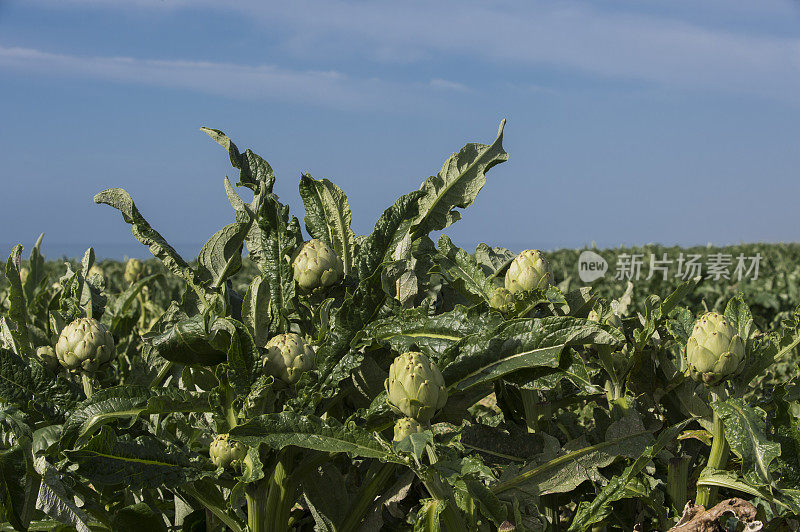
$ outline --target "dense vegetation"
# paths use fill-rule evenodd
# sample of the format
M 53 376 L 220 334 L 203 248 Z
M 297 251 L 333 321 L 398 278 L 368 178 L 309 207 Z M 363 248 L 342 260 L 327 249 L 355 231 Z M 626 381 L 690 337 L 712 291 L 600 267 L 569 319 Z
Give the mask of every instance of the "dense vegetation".
M 155 258 L 145 262 L 96 261 L 91 248 L 80 261 L 44 261 L 41 238 L 25 256 L 17 245 L 0 275 L 0 519 L 3 530 L 182 530 L 191 531 L 520 530 L 796 530 L 800 504 L 800 390 L 798 376 L 800 245 L 757 245 L 688 249 L 659 247 L 595 251 L 607 259 L 623 254 L 763 256 L 758 278 L 662 276 L 615 280 L 614 271 L 588 285 L 578 278 L 579 250 L 516 253 L 482 244 L 472 253 L 459 248 L 446 236 L 429 237 L 455 223 L 485 185 L 487 171 L 506 160 L 501 126 L 493 144 L 469 144 L 446 160 L 441 170 L 385 210 L 368 236 L 353 233 L 346 194 L 331 182 L 302 175 L 299 188 L 305 209 L 304 228 L 272 191 L 275 177 L 269 163 L 249 150 L 242 152 L 220 130 L 204 130 L 225 149 L 239 177 L 236 187 L 224 180 L 234 219 L 209 238 L 193 262 L 182 258 L 145 219 L 124 189 L 99 192 L 94 201 L 114 207 Z

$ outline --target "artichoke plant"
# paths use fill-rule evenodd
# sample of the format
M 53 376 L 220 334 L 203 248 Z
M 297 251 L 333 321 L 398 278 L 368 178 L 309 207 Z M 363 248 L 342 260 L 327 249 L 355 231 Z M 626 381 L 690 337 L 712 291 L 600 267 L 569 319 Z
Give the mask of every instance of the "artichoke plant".
M 265 371 L 276 378 L 288 384 L 296 384 L 303 372 L 314 370 L 316 367 L 314 350 L 301 336 L 295 333 L 277 334 L 266 343 L 267 353 L 262 361 Z
M 76 320 L 69 324 L 63 329 L 56 345 L 55 352 L 59 363 L 68 370 L 75 372 L 92 373 L 100 366 L 112 360 L 115 354 L 115 347 L 114 338 L 105 325 L 93 318 L 84 317 Z
M 242 443 L 231 439 L 227 433 L 217 435 L 210 445 L 209 450 L 210 457 L 215 466 L 224 468 L 237 467 L 247 455 L 247 447 Z
M 395 358 L 389 369 L 389 376 L 384 383 L 388 396 L 388 402 L 394 411 L 415 419 L 421 423 L 427 423 L 439 409 L 445 405 L 447 398 L 447 393 L 443 376 L 435 364 L 431 362 L 427 356 L 419 352 L 407 352 Z
M 505 288 L 513 293 L 532 290 L 537 288 L 543 290 L 553 283 L 553 278 L 549 264 L 542 254 L 539 250 L 524 250 L 513 260 L 509 267 L 505 277 Z
M 300 247 L 293 261 L 293 278 L 303 290 L 311 291 L 317 288 L 326 288 L 340 281 L 343 275 L 343 265 L 341 260 L 335 252 L 324 241 L 317 239 L 312 239 Z
M 691 335 L 687 343 L 686 350 L 687 361 L 692 378 L 712 386 L 716 385 L 733 376 L 739 372 L 745 359 L 745 345 L 736 328 L 723 316 L 717 313 L 710 312 L 703 315 L 696 321 Z
M 408 417 L 404 417 L 397 421 L 394 426 L 394 430 L 393 441 L 397 442 L 401 441 L 411 434 L 415 433 L 419 433 L 423 431 L 422 425 L 415 419 Z
M 124 273 L 124 279 L 128 284 L 132 284 L 141 278 L 146 273 L 146 267 L 144 263 L 137 259 L 129 259 L 126 263 Z

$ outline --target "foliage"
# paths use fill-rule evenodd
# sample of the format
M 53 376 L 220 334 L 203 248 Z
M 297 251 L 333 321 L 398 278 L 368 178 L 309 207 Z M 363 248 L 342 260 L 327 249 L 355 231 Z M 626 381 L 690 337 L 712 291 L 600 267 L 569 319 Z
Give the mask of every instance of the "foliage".
M 221 130 L 203 129 L 223 147 L 239 174 L 235 187 L 226 177 L 223 185 L 234 212 L 232 220 L 209 238 L 194 261 L 185 260 L 147 221 L 126 191 L 115 187 L 97 194 L 94 201 L 114 207 L 156 259 L 141 263 L 97 262 L 90 248 L 81 261 L 45 262 L 39 239 L 24 262 L 18 245 L 2 268 L 0 298 L 0 519 L 7 530 L 229 530 L 233 531 L 478 530 L 665 530 L 676 524 L 688 500 L 702 495 L 711 504 L 724 496 L 748 497 L 765 529 L 784 530 L 800 511 L 800 396 L 796 352 L 800 337 L 800 247 L 778 246 L 770 275 L 729 289 L 696 279 L 627 283 L 608 278 L 585 288 L 573 276 L 578 251 L 515 254 L 483 243 L 471 254 L 442 234 L 435 243 L 430 235 L 457 222 L 485 184 L 488 170 L 509 158 L 502 146 L 504 121 L 492 144 L 469 144 L 448 158 L 438 173 L 385 209 L 369 235 L 354 234 L 347 196 L 331 180 L 300 177 L 305 230 L 272 190 L 276 178 L 270 164 L 250 150 L 242 152 Z M 685 351 L 698 315 L 717 310 L 744 347 L 745 362 L 726 381 L 694 381 Z M 72 373 L 51 361 L 60 335 L 75 320 L 96 320 L 114 340 L 112 355 L 89 376 Z M 298 267 L 297 257 L 308 241 L 317 242 Z M 506 289 L 510 267 L 515 281 Z

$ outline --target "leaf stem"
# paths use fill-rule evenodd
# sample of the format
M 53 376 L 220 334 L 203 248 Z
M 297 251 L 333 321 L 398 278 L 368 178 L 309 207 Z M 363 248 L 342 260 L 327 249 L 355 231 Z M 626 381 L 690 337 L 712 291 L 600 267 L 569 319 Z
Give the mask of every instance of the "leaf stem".
M 295 486 L 288 481 L 294 458 L 296 452 L 294 447 L 289 446 L 280 451 L 272 476 L 269 482 L 267 501 L 266 505 L 267 521 L 266 532 L 285 532 L 288 525 L 290 506 L 294 501 Z
M 87 399 L 91 398 L 93 391 L 92 377 L 86 372 L 81 372 L 81 377 L 83 389 Z
M 160 387 L 163 381 L 167 376 L 172 369 L 174 365 L 173 361 L 169 361 L 163 365 L 156 377 L 152 380 L 150 387 L 154 389 Z
M 249 532 L 263 532 L 266 530 L 267 514 L 267 493 L 268 483 L 263 479 L 247 486 L 245 490 L 245 495 L 247 506 L 247 515 Z
M 711 391 L 711 399 L 713 412 L 712 445 L 708 461 L 706 468 L 714 470 L 724 469 L 727 464 L 729 452 L 729 447 L 725 437 L 724 428 L 724 424 L 716 408 L 713 408 L 713 403 L 718 402 L 720 398 L 716 391 Z M 719 489 L 715 486 L 698 486 L 697 491 L 696 504 L 701 505 L 708 509 L 715 501 Z
M 384 463 L 372 477 L 369 482 L 362 487 L 355 499 L 355 503 L 349 508 L 347 517 L 338 530 L 341 532 L 352 532 L 357 530 L 361 526 L 364 516 L 372 505 L 376 496 L 387 482 L 394 474 L 397 465 L 393 463 Z

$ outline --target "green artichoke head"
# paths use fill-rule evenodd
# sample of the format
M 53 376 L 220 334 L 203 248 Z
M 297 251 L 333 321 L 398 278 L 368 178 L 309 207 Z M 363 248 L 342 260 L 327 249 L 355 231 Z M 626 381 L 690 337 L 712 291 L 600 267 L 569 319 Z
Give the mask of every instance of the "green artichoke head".
M 300 246 L 293 261 L 293 278 L 303 290 L 311 291 L 317 288 L 327 288 L 339 282 L 343 276 L 343 265 L 341 260 L 335 252 L 324 241 L 317 239 L 313 239 Z
M 445 405 L 447 398 L 447 393 L 443 376 L 435 364 L 431 362 L 427 356 L 419 352 L 407 352 L 395 358 L 389 369 L 389 376 L 385 381 L 385 386 L 388 396 L 388 402 L 394 411 L 415 419 L 421 423 L 427 423 L 437 411 Z
M 124 279 L 127 283 L 131 284 L 135 282 L 145 275 L 146 271 L 146 265 L 141 261 L 137 259 L 130 259 L 126 262 L 124 274 Z
M 513 293 L 532 290 L 537 288 L 543 290 L 553 283 L 553 276 L 549 264 L 542 254 L 539 250 L 523 250 L 511 263 L 506 273 L 505 280 L 505 288 Z
M 513 293 L 509 290 L 502 287 L 498 287 L 494 291 L 489 301 L 489 306 L 502 312 L 509 312 L 514 309 L 515 301 Z
M 693 330 L 686 347 L 686 354 L 691 376 L 694 380 L 714 386 L 737 374 L 740 370 L 745 360 L 745 345 L 737 330 L 730 321 L 720 314 L 711 312 L 703 315 L 696 321 Z
M 238 468 L 247 454 L 247 446 L 242 443 L 230 438 L 229 434 L 219 434 L 214 439 L 210 445 L 209 450 L 210 457 L 215 466 L 225 468 Z
M 274 336 L 266 344 L 267 353 L 262 360 L 263 368 L 267 373 L 288 384 L 295 384 L 304 372 L 316 369 L 314 349 L 297 333 L 286 333 Z
M 423 431 L 422 425 L 415 419 L 409 417 L 405 417 L 400 419 L 395 423 L 393 441 L 397 442 L 401 441 L 411 434 L 415 433 L 419 433 Z
M 115 354 L 115 343 L 112 335 L 105 325 L 95 319 L 84 317 L 76 320 L 66 326 L 62 331 L 55 348 L 56 356 L 60 364 L 70 371 L 92 373 L 102 365 L 111 361 Z
M 36 349 L 36 357 L 42 365 L 51 371 L 56 371 L 60 365 L 54 349 L 49 346 L 43 346 Z

